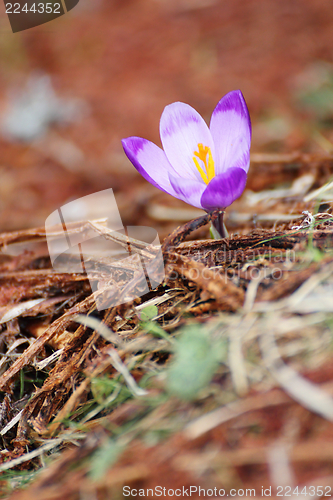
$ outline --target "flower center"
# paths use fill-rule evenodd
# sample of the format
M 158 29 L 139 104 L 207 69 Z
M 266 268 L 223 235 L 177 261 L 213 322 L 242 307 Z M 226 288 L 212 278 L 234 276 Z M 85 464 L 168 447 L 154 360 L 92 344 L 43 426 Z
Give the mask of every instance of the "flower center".
M 199 172 L 204 182 L 208 184 L 215 175 L 215 169 L 214 162 L 211 151 L 210 147 L 206 146 L 204 147 L 202 143 L 198 143 L 198 152 L 194 150 L 193 162 L 194 160 L 195 165 Z M 203 164 L 205 170 L 203 169 L 202 164 Z M 198 160 L 202 163 L 200 164 Z

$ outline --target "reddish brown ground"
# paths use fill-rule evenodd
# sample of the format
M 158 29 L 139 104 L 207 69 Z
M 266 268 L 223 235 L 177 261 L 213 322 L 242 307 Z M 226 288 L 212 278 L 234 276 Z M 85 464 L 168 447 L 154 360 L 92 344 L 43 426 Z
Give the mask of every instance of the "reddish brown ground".
M 283 0 L 279 1 L 255 0 L 194 1 L 188 0 L 122 0 L 91 2 L 81 0 L 82 4 L 73 9 L 71 13 L 48 24 L 12 35 L 1 4 L 0 59 L 0 96 L 1 110 L 5 108 L 7 91 L 23 85 L 32 70 L 41 70 L 51 74 L 57 91 L 62 97 L 78 97 L 86 100 L 90 113 L 77 123 L 64 128 L 54 127 L 45 138 L 42 149 L 32 145 L 9 144 L 0 140 L 0 230 L 42 225 L 47 215 L 67 200 L 112 186 L 118 194 L 119 202 L 125 222 L 139 221 L 127 201 L 139 198 L 144 201 L 147 195 L 171 205 L 177 202 L 153 189 L 137 175 L 123 153 L 120 139 L 132 135 L 143 136 L 157 142 L 159 117 L 165 105 L 176 100 L 189 102 L 208 120 L 217 101 L 229 90 L 240 88 L 244 93 L 254 124 L 253 151 L 277 150 L 284 151 L 321 149 L 310 136 L 313 117 L 295 106 L 294 94 L 299 76 L 316 61 L 331 63 L 333 59 L 333 10 L 330 0 Z M 57 138 L 63 138 L 78 147 L 85 155 L 76 165 L 60 161 L 48 145 Z M 265 131 L 266 117 L 283 117 L 282 134 Z M 329 138 L 332 132 L 326 129 L 325 134 Z

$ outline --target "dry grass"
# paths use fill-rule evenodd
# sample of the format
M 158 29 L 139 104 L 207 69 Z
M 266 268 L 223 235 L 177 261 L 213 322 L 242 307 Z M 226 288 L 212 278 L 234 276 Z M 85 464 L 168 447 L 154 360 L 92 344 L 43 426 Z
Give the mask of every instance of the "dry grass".
M 34 478 L 34 482 L 11 496 L 18 499 L 95 498 L 121 498 L 122 487 L 153 488 L 158 485 L 173 489 L 198 485 L 204 488 L 256 488 L 256 496 L 261 496 L 261 487 L 272 487 L 272 497 L 276 496 L 278 486 L 307 487 L 302 497 L 310 496 L 308 485 L 332 488 L 333 384 L 332 354 L 333 270 L 332 236 L 333 221 L 328 189 L 315 192 L 319 186 L 316 178 L 325 166 L 328 181 L 333 168 L 332 159 L 302 158 L 303 170 L 312 176 L 305 185 L 302 171 L 283 192 L 263 191 L 245 195 L 243 210 L 249 217 L 269 211 L 274 215 L 266 228 L 242 229 L 229 239 L 184 241 L 186 235 L 210 220 L 205 215 L 179 228 L 166 239 L 163 245 L 166 274 L 163 284 L 140 299 L 100 312 L 96 308 L 87 277 L 79 274 L 58 274 L 52 270 L 46 250 L 43 228 L 0 235 L 0 243 L 6 253 L 1 258 L 0 281 L 0 349 L 0 388 L 3 392 L 0 415 L 3 448 L 0 467 L 3 492 L 7 494 Z M 291 158 L 274 158 L 276 172 L 286 170 Z M 35 245 L 29 252 L 8 252 L 29 242 Z M 140 286 L 134 271 L 126 269 L 132 277 L 131 287 Z M 252 168 L 262 171 L 265 159 L 259 158 Z M 325 206 L 319 207 L 318 196 L 325 194 Z M 111 284 L 105 283 L 112 293 L 122 293 Z M 231 226 L 238 218 L 231 214 Z

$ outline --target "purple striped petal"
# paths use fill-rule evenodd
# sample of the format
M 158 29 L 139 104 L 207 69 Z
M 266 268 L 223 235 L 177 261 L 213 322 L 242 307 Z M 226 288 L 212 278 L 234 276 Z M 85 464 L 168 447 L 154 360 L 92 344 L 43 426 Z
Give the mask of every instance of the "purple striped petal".
M 247 172 L 249 168 L 251 135 L 251 124 L 247 106 L 241 91 L 237 90 L 228 93 L 220 100 L 213 112 L 210 124 L 210 129 L 215 145 L 215 169 L 216 175 L 226 172 L 228 168 L 235 167 L 243 168 Z
M 233 203 L 243 192 L 246 184 L 247 175 L 244 169 L 240 168 L 233 168 L 235 167 L 229 169 L 225 172 L 213 178 L 208 185 L 201 198 L 201 204 L 203 208 L 209 211 L 216 209 L 224 209 Z
M 175 174 L 173 167 L 170 164 L 163 150 L 153 143 L 145 139 L 137 137 L 130 137 L 122 140 L 122 144 L 125 152 L 128 158 L 141 175 L 148 181 L 156 187 L 172 195 L 178 197 L 171 185 L 168 173 L 171 172 Z
M 173 188 L 176 194 L 174 196 L 180 199 L 189 204 L 198 208 L 203 208 L 200 201 L 204 191 L 205 191 L 206 185 L 204 182 L 200 182 L 196 180 L 188 179 L 184 179 L 173 175 L 169 172 L 170 181 Z
M 200 182 L 203 182 L 199 172 L 193 160 L 194 152 L 198 151 L 198 144 L 200 143 L 211 148 L 211 151 L 214 159 L 215 146 L 211 134 L 207 125 L 199 113 L 190 106 L 184 103 L 178 102 L 166 106 L 163 112 L 160 121 L 160 135 L 163 147 L 167 157 L 174 169 L 181 178 L 196 180 Z

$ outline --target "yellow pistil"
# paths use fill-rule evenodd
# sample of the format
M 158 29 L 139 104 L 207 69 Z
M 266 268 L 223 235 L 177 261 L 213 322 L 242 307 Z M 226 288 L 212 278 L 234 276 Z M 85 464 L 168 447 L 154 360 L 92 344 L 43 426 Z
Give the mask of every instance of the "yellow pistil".
M 208 184 L 215 175 L 215 169 L 214 162 L 211 151 L 210 147 L 206 146 L 199 142 L 198 147 L 198 152 L 194 152 L 193 160 L 204 182 Z M 206 171 L 200 166 L 198 159 L 202 161 L 204 165 Z M 208 159 L 206 158 L 208 154 Z

